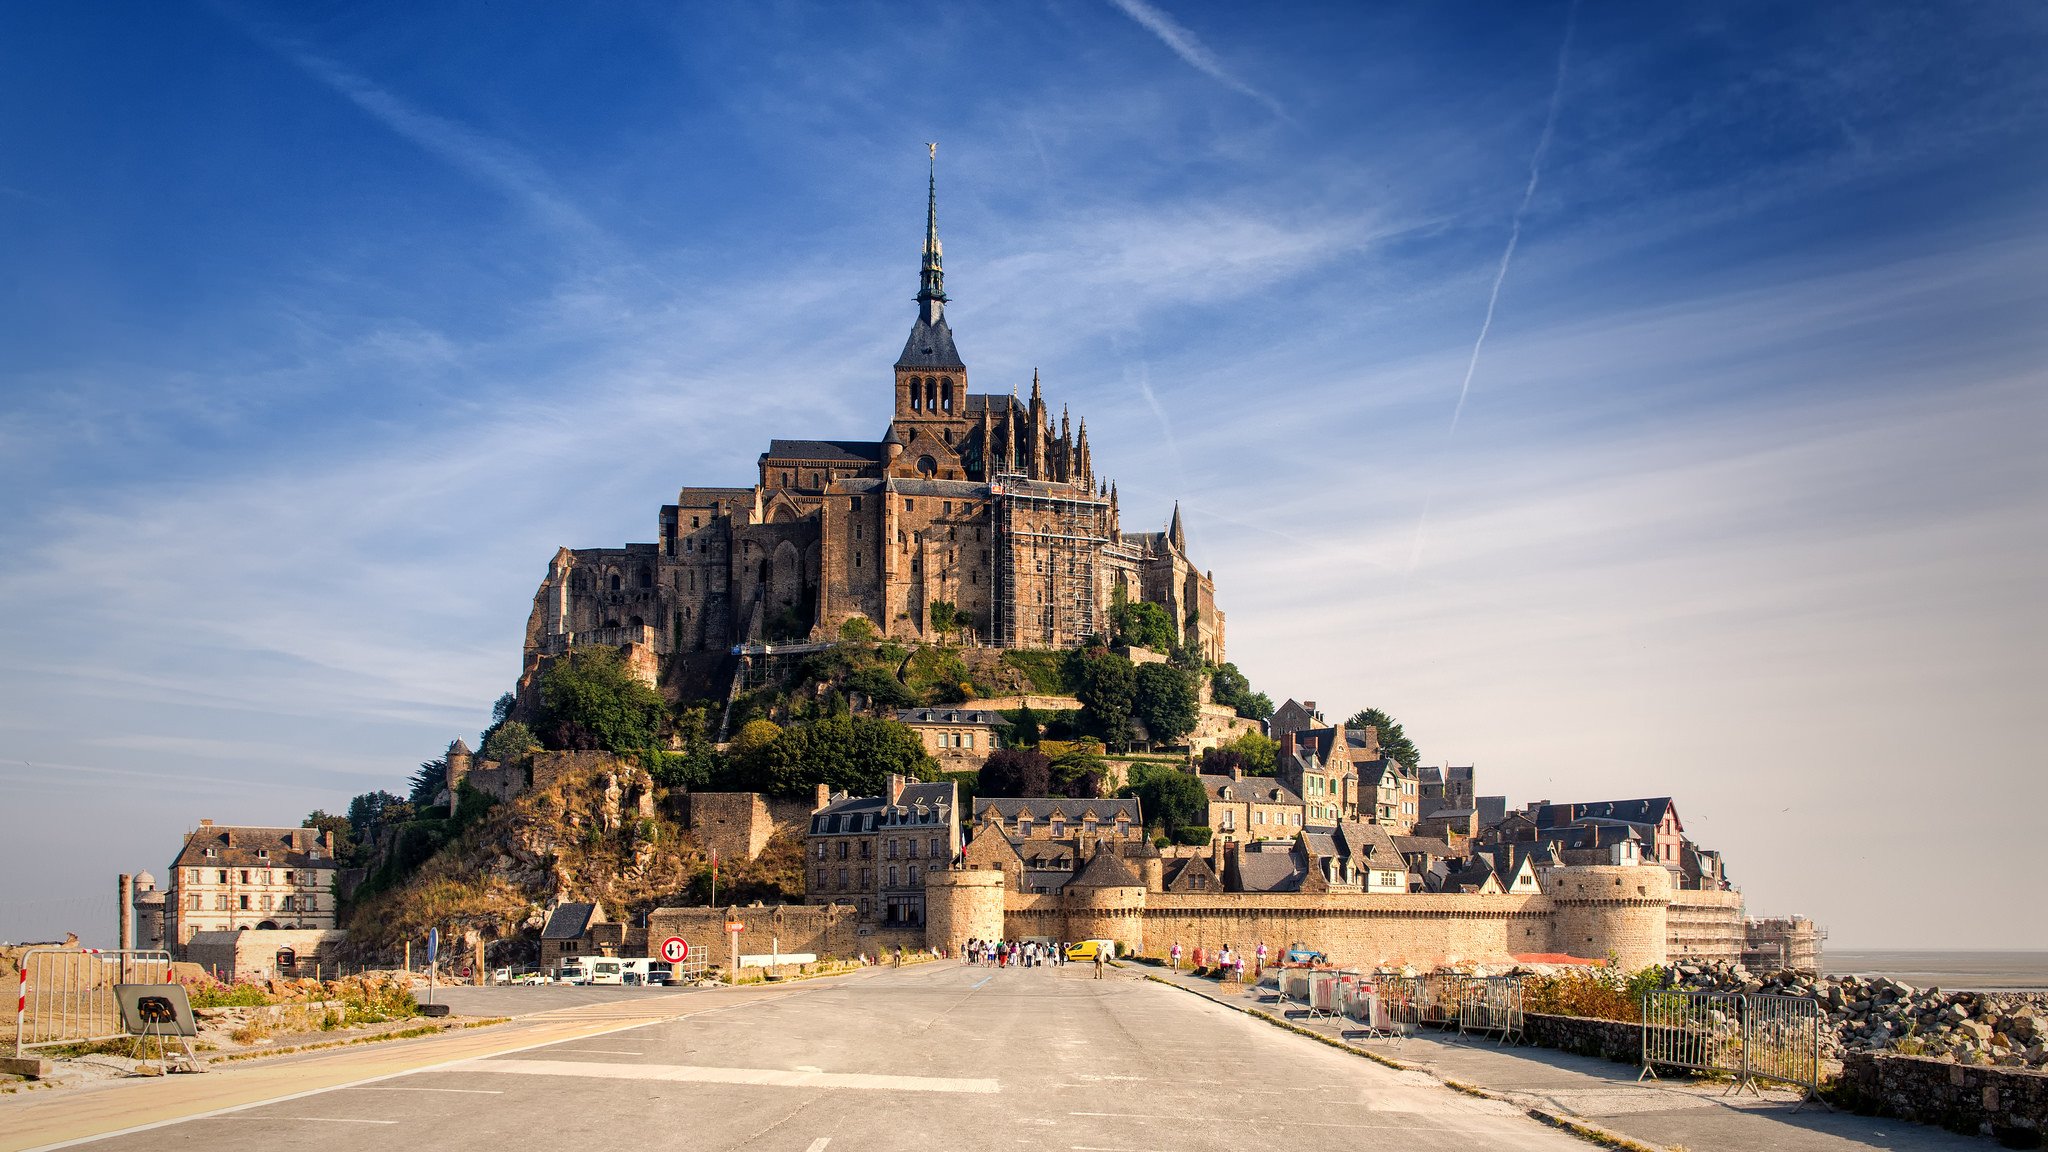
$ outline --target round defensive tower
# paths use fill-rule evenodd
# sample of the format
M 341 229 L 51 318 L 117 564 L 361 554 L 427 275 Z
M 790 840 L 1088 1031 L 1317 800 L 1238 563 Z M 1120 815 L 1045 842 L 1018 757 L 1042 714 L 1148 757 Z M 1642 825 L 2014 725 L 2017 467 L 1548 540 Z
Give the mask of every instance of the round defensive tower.
M 1668 912 L 1672 889 L 1669 872 L 1659 865 L 1567 867 L 1549 871 L 1544 885 L 1553 905 L 1552 950 L 1587 959 L 1603 959 L 1612 955 L 1620 967 L 1631 970 L 1666 962 Z
M 957 954 L 957 949 L 968 939 L 993 940 L 1004 938 L 1006 876 L 1001 870 L 935 870 L 924 873 L 927 946 L 947 949 L 949 954 Z
M 1144 880 L 1107 846 L 1098 846 L 1094 857 L 1062 890 L 1068 940 L 1106 939 L 1117 942 L 1119 954 L 1136 954 L 1144 948 L 1144 912 L 1147 894 Z

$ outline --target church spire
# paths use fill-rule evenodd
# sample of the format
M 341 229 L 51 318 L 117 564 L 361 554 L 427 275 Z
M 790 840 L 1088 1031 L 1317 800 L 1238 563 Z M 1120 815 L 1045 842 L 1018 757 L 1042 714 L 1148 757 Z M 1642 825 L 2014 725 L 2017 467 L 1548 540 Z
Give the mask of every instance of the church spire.
M 1179 504 L 1176 500 L 1168 532 L 1168 538 L 1175 548 L 1184 553 L 1186 546 L 1182 525 Z
M 935 323 L 942 314 L 946 296 L 943 285 L 942 251 L 936 224 L 936 194 L 935 171 L 936 143 L 928 143 L 930 170 L 928 181 L 928 202 L 927 225 L 922 261 L 920 290 L 916 298 L 920 305 L 920 318 L 925 325 Z

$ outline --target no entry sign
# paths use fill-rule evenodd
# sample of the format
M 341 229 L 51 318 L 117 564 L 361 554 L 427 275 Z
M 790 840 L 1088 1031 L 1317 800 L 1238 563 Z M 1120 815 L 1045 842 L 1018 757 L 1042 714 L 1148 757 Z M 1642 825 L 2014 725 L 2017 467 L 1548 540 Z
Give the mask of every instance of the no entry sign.
M 670 963 L 679 963 L 688 959 L 690 952 L 690 945 L 682 938 L 678 936 L 670 936 L 661 942 L 659 951 L 662 958 Z

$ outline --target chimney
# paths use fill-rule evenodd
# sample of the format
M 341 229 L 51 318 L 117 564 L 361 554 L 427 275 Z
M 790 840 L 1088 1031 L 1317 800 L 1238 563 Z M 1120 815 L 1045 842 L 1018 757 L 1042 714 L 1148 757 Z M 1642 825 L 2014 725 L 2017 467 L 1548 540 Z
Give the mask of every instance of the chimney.
M 1240 781 L 1243 777 L 1243 771 L 1241 763 L 1233 762 L 1230 768 L 1229 773 L 1230 778 L 1234 781 Z
M 1278 756 L 1283 763 L 1295 754 L 1297 746 L 1297 734 L 1293 732 L 1282 733 L 1279 741 Z
M 897 773 L 891 773 L 888 777 L 887 786 L 888 790 L 887 803 L 893 805 L 899 802 L 906 783 L 905 777 Z
M 208 827 L 212 826 L 214 822 L 210 819 L 204 818 L 199 821 L 199 824 L 203 827 Z
M 815 800 L 813 812 L 825 807 L 831 802 L 831 790 L 829 785 L 824 783 L 818 783 L 815 789 Z
M 134 946 L 134 906 L 135 892 L 132 874 L 119 874 L 117 883 L 119 905 L 117 920 L 117 947 L 122 950 L 132 950 Z
M 331 857 L 334 850 L 334 835 L 332 829 L 327 829 L 322 832 L 321 840 L 322 846 L 326 853 Z

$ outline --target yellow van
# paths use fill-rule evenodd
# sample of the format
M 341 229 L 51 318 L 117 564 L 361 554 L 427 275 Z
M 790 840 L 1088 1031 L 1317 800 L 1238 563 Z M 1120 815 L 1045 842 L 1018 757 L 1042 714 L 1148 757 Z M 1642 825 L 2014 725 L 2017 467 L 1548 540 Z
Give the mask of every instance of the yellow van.
M 1090 939 L 1067 945 L 1066 954 L 1068 961 L 1093 962 L 1099 951 L 1105 960 L 1113 960 L 1116 955 L 1116 946 L 1114 942 L 1106 939 Z

